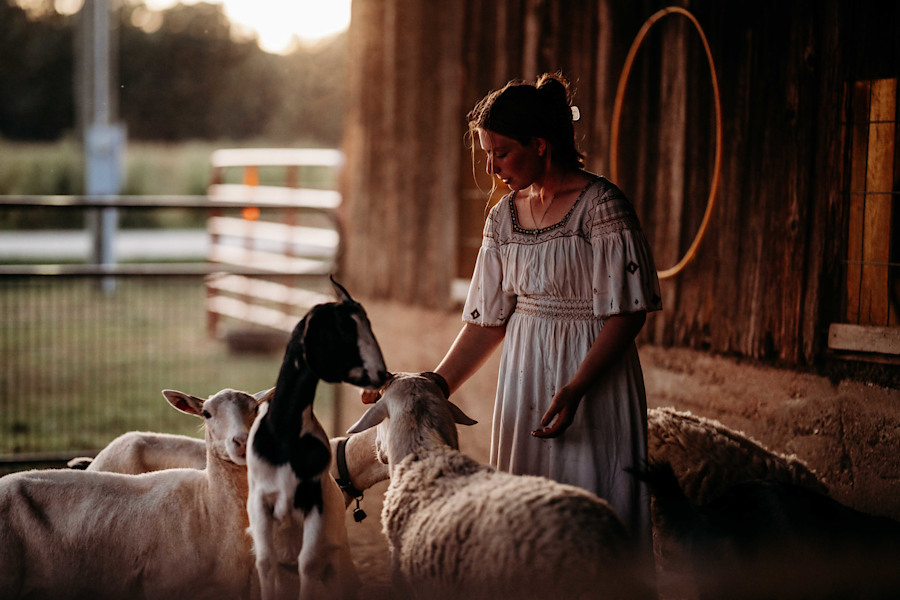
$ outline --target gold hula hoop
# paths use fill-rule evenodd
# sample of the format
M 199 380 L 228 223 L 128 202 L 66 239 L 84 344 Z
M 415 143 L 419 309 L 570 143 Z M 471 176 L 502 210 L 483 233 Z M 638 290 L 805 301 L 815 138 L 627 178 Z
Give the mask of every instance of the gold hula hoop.
M 720 176 L 722 143 L 722 129 L 721 106 L 717 76 L 713 58 L 705 33 L 696 18 L 684 8 L 672 6 L 654 13 L 641 27 L 626 57 L 622 73 L 619 80 L 614 104 L 611 128 L 610 155 L 610 168 L 613 181 L 618 182 L 618 147 L 619 127 L 623 100 L 628 77 L 638 50 L 651 27 L 658 21 L 669 14 L 679 14 L 689 19 L 701 38 L 707 57 L 709 66 L 714 98 L 716 123 L 715 156 L 713 175 L 706 209 L 698 231 L 688 250 L 675 266 L 657 273 L 660 280 L 676 275 L 695 257 L 698 247 L 708 228 L 712 212 L 715 205 Z

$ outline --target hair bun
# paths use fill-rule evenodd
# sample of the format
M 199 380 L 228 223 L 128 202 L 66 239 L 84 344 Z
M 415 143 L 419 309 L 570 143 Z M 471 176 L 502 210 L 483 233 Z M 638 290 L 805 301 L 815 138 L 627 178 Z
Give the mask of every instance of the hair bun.
M 555 103 L 560 102 L 569 105 L 569 82 L 560 74 L 552 74 L 546 73 L 539 77 L 535 85 L 539 92 L 545 95 Z

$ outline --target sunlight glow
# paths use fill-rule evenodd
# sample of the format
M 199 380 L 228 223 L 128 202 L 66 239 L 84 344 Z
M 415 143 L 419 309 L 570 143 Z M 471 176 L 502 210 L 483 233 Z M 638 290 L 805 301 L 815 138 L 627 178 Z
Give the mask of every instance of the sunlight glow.
M 324 38 L 341 32 L 349 26 L 352 0 L 181 0 L 181 3 L 188 4 L 204 1 L 222 4 L 227 16 L 238 32 L 252 31 L 256 33 L 261 48 L 271 53 L 288 53 L 299 44 L 313 44 Z M 73 14 L 82 8 L 83 0 L 54 0 L 56 10 L 64 14 Z M 144 0 L 148 9 L 158 11 L 169 8 L 180 0 Z M 39 3 L 34 0 L 15 0 L 19 5 L 33 7 Z M 148 18 L 148 24 L 152 23 L 152 18 L 142 14 L 141 19 Z
M 298 43 L 311 44 L 331 35 L 341 32 L 349 26 L 351 0 L 209 0 L 223 5 L 227 16 L 238 29 L 253 30 L 258 36 L 260 47 L 268 52 L 279 53 L 287 53 Z M 176 4 L 177 0 L 145 0 L 148 8 L 160 10 Z M 188 0 L 182 3 L 191 3 L 199 0 Z
M 350 0 L 222 0 L 227 15 L 231 21 L 245 26 L 256 31 L 259 35 L 260 47 L 270 52 L 284 52 L 291 49 L 295 36 L 302 42 L 310 43 L 342 31 L 348 27 L 350 20 Z

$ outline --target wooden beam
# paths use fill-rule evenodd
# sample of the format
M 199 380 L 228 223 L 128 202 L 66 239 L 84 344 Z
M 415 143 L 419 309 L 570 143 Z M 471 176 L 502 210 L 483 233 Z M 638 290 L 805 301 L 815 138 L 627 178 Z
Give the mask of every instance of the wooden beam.
M 848 351 L 900 355 L 900 328 L 892 327 L 881 327 L 834 323 L 829 326 L 828 347 L 833 350 L 844 350 Z

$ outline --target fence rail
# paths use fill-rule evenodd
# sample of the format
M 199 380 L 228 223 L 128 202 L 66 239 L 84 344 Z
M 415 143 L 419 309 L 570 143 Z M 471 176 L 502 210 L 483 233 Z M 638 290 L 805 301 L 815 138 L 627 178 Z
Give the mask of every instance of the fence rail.
M 248 190 L 248 186 L 236 185 L 225 194 L 195 195 L 106 195 L 102 196 L 80 195 L 12 195 L 0 196 L 0 206 L 26 208 L 42 207 L 77 208 L 186 208 L 207 209 L 238 208 L 242 206 L 253 206 L 266 208 L 303 209 L 316 210 L 337 208 L 339 201 L 335 202 L 335 192 L 330 190 L 321 190 L 301 188 L 291 189 L 291 193 L 272 191 L 285 189 L 274 186 L 262 186 L 254 190 Z M 211 186 L 211 192 L 215 192 L 217 186 Z M 330 198 L 328 202 L 322 201 L 325 197 Z M 312 200 L 307 202 L 306 195 Z

